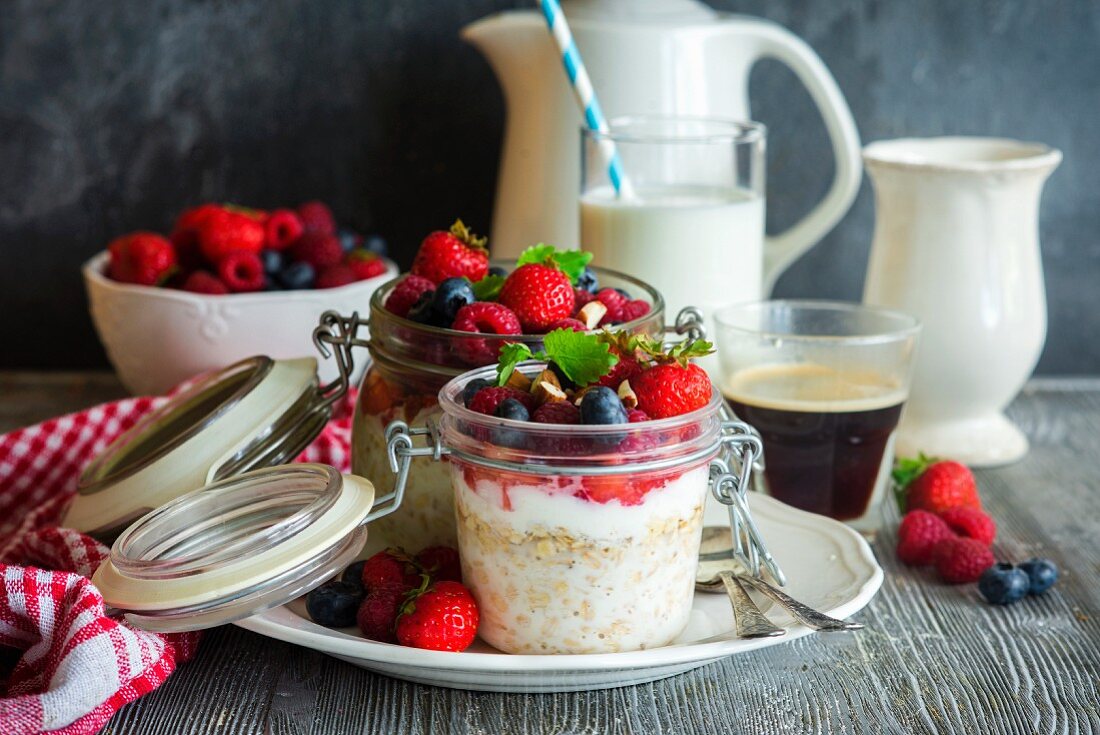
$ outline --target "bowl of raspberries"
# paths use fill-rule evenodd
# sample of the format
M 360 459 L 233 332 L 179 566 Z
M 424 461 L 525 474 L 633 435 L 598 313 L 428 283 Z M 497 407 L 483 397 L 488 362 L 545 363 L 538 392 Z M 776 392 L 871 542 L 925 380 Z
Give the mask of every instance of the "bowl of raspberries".
M 280 359 L 315 355 L 311 336 L 321 313 L 332 308 L 342 313 L 367 312 L 373 291 L 399 273 L 396 265 L 386 257 L 386 242 L 377 235 L 364 235 L 339 227 L 329 207 L 318 201 L 268 211 L 227 204 L 204 204 L 182 212 L 168 235 L 141 230 L 113 239 L 106 250 L 85 263 L 83 270 L 93 324 L 122 383 L 134 394 L 160 394 L 187 378 L 259 353 Z M 321 365 L 321 380 L 335 378 L 335 367 Z

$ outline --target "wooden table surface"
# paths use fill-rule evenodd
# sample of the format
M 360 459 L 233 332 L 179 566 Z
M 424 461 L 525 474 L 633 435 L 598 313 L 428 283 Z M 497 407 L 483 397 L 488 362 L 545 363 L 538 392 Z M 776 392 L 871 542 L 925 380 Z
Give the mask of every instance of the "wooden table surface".
M 904 568 L 895 560 L 893 528 L 881 532 L 874 549 L 887 574 L 880 593 L 858 617 L 868 628 L 856 634 L 818 635 L 727 659 L 686 674 L 646 685 L 577 694 L 510 694 L 455 691 L 408 683 L 376 675 L 318 653 L 265 638 L 229 625 L 206 633 L 196 659 L 182 666 L 160 689 L 123 709 L 103 730 L 111 734 L 226 733 L 511 733 L 566 734 L 635 733 L 1100 733 L 1100 379 L 1050 379 L 1031 382 L 1009 411 L 1031 439 L 1032 451 L 1023 463 L 977 473 L 983 500 L 1000 529 L 995 551 L 1000 560 L 1021 560 L 1037 554 L 1054 559 L 1062 569 L 1062 580 L 1050 593 L 1004 608 L 982 603 L 974 586 L 946 587 L 927 571 Z M 104 374 L 0 374 L 0 431 L 123 395 L 114 379 Z

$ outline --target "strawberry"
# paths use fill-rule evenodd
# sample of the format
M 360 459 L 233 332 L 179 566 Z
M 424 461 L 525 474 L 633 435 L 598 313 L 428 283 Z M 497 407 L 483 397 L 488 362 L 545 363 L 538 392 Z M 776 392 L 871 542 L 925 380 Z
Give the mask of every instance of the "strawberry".
M 641 504 L 644 500 L 646 494 L 661 484 L 661 480 L 642 476 L 620 475 L 608 475 L 606 476 L 585 476 L 582 480 L 582 489 L 574 495 L 580 499 L 603 504 L 616 501 L 623 506 L 632 506 Z
M 462 576 L 459 555 L 455 548 L 444 546 L 434 546 L 423 549 L 415 555 L 415 559 L 433 581 L 449 581 L 462 582 Z
M 410 309 L 421 297 L 423 293 L 434 290 L 435 284 L 426 278 L 409 273 L 397 283 L 386 298 L 384 305 L 387 310 L 399 317 L 406 317 Z
M 712 385 L 707 373 L 697 365 L 691 363 L 684 365 L 676 361 L 655 365 L 636 374 L 630 381 L 638 400 L 638 407 L 655 420 L 687 413 L 706 406 L 711 399 Z
M 981 504 L 974 477 L 966 465 L 953 461 L 934 461 L 923 458 L 919 460 L 905 460 L 898 465 L 910 470 L 909 463 L 920 462 L 926 465 L 908 485 L 903 487 L 906 499 L 906 510 L 920 509 L 935 513 L 939 513 L 955 506 L 964 506 L 981 510 Z
M 450 581 L 441 581 L 430 585 L 403 605 L 396 622 L 396 637 L 402 645 L 426 649 L 459 652 L 469 647 L 475 639 L 479 620 L 478 606 L 468 589 L 458 582 Z
M 170 241 L 159 234 L 148 232 L 135 232 L 115 239 L 108 246 L 109 255 L 108 276 L 117 281 L 148 286 L 159 285 L 168 279 L 177 267 L 176 253 Z
M 301 204 L 297 209 L 297 214 L 301 221 L 305 230 L 331 236 L 336 236 L 336 226 L 335 219 L 331 210 L 327 205 L 319 201 L 312 201 Z
M 349 266 L 342 264 L 336 264 L 322 269 L 318 275 L 315 281 L 314 287 L 318 289 L 333 288 L 348 285 L 357 281 L 354 270 Z
M 264 226 L 251 217 L 240 212 L 222 208 L 205 215 L 199 227 L 198 238 L 200 251 L 209 263 L 219 263 L 230 251 L 243 251 L 258 254 L 263 248 L 266 237 Z
M 412 265 L 411 273 L 427 278 L 437 285 L 449 278 L 465 276 L 474 284 L 484 278 L 488 271 L 488 252 L 485 248 L 486 239 L 477 237 L 464 224 L 461 220 L 457 220 L 448 232 L 436 231 L 429 234 L 422 242 Z
M 905 515 L 898 528 L 897 556 L 904 564 L 919 566 L 931 564 L 934 546 L 940 541 L 954 536 L 952 530 L 943 520 L 934 514 L 921 510 L 914 510 Z
M 382 275 L 386 272 L 386 263 L 376 254 L 361 248 L 349 252 L 345 259 L 345 263 L 354 272 L 356 280 L 364 280 Z
M 933 547 L 932 559 L 941 578 L 947 583 L 956 584 L 975 582 L 980 578 L 983 572 L 995 563 L 992 551 L 984 544 L 974 539 L 953 536 L 937 542 Z
M 397 643 L 395 627 L 397 615 L 409 592 L 408 588 L 403 585 L 386 583 L 369 588 L 357 612 L 356 623 L 363 635 L 369 639 L 389 643 Z
M 289 250 L 293 261 L 309 263 L 317 271 L 339 264 L 343 259 L 343 251 L 337 238 L 333 235 L 317 231 L 306 231 Z
M 362 584 L 368 591 L 376 587 L 390 585 L 402 587 L 405 592 L 421 584 L 421 571 L 411 558 L 401 548 L 388 548 L 367 559 L 362 570 Z
M 488 415 L 494 415 L 499 404 L 508 398 L 513 398 L 519 401 L 530 411 L 535 411 L 535 402 L 532 394 L 506 386 L 502 387 L 490 386 L 478 391 L 469 402 L 468 408 L 473 411 Z
M 965 506 L 957 506 L 945 510 L 939 513 L 939 517 L 956 533 L 962 536 L 974 539 L 988 546 L 992 545 L 996 532 L 996 525 L 993 519 L 980 510 Z
M 187 268 L 198 268 L 204 265 L 205 259 L 201 252 L 199 244 L 199 233 L 202 225 L 212 214 L 222 210 L 222 206 L 215 204 L 204 204 L 184 211 L 178 218 L 170 237 L 181 265 Z
M 502 286 L 498 301 L 512 310 L 518 317 L 525 333 L 544 333 L 552 324 L 573 314 L 575 297 L 571 283 L 567 275 L 555 266 L 537 263 L 530 263 L 519 267 L 509 275 Z
M 197 293 L 215 295 L 220 295 L 229 293 L 228 287 L 219 279 L 214 275 L 206 271 L 199 270 L 191 273 L 182 284 L 182 290 Z
M 304 224 L 295 211 L 287 209 L 277 209 L 272 212 L 265 222 L 265 244 L 267 248 L 280 251 L 284 250 L 293 245 L 304 232 Z
M 241 250 L 227 253 L 217 264 L 218 277 L 233 292 L 253 292 L 262 290 L 265 282 L 262 262 L 256 253 Z

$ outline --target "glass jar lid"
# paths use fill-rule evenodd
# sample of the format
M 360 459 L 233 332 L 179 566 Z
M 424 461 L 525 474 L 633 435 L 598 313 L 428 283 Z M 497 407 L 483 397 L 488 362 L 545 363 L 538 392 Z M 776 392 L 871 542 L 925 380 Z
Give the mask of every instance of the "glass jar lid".
M 140 628 L 162 632 L 194 630 L 228 623 L 287 602 L 316 587 L 348 565 L 364 546 L 375 491 L 368 481 L 319 464 L 293 464 L 255 470 L 220 481 L 180 496 L 142 517 L 119 535 L 108 558 L 91 578 L 108 604 Z
M 310 358 L 277 361 L 261 356 L 245 359 L 203 379 L 152 412 L 109 445 L 85 470 L 79 480 L 77 494 L 63 521 L 63 525 L 106 539 L 137 517 L 181 495 L 219 479 L 236 475 L 254 468 L 281 464 L 292 460 L 319 434 L 330 416 L 333 399 L 318 387 L 316 359 Z

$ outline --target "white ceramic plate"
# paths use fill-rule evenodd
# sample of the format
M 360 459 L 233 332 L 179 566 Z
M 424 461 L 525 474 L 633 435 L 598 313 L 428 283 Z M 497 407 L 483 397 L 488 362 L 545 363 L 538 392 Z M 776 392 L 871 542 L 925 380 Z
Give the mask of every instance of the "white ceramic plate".
M 779 608 L 760 604 L 772 621 L 788 630 L 784 637 L 749 640 L 734 639 L 732 614 L 725 595 L 696 593 L 691 621 L 676 642 L 664 647 L 634 652 L 580 655 L 508 655 L 478 641 L 464 653 L 437 652 L 369 641 L 348 632 L 321 627 L 308 620 L 302 599 L 236 623 L 248 630 L 327 653 L 366 669 L 419 683 L 462 689 L 511 692 L 559 692 L 598 689 L 644 683 L 700 667 L 719 658 L 787 642 L 811 633 L 809 629 L 797 624 Z M 884 576 L 865 540 L 842 524 L 818 515 L 802 512 L 763 495 L 750 495 L 753 515 L 767 544 L 789 578 L 785 591 L 805 603 L 842 619 L 862 609 L 879 589 Z M 721 508 L 708 508 L 707 523 L 721 523 Z M 856 632 L 831 635 L 860 635 Z

